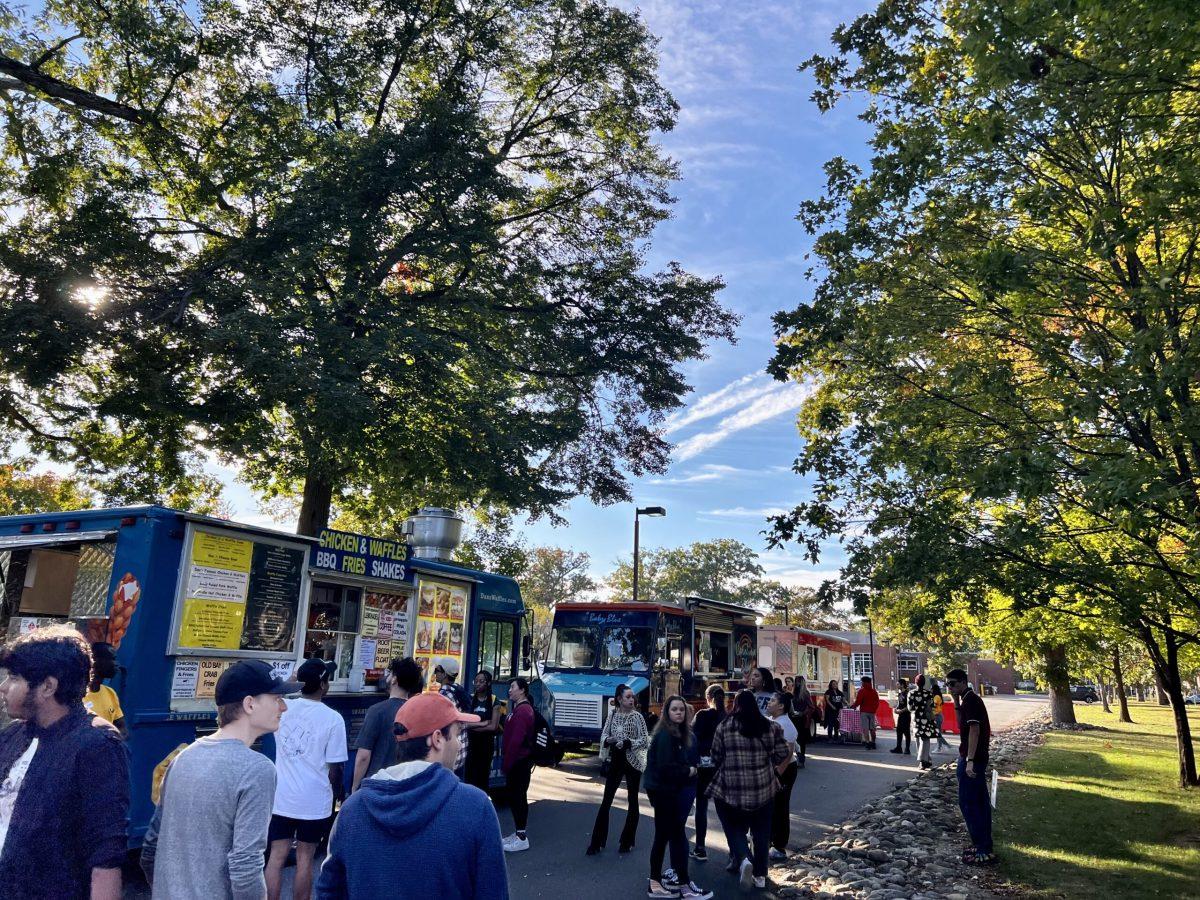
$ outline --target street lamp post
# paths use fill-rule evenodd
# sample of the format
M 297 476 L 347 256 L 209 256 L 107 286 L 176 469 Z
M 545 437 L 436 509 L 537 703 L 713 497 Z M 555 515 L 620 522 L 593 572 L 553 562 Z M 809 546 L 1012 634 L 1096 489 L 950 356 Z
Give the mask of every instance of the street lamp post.
M 662 517 L 666 515 L 666 509 L 660 506 L 653 506 L 644 508 L 635 508 L 634 546 L 633 551 L 633 602 L 637 602 L 638 598 L 639 576 L 640 561 L 639 556 L 639 522 L 640 516 L 645 515 L 649 517 Z

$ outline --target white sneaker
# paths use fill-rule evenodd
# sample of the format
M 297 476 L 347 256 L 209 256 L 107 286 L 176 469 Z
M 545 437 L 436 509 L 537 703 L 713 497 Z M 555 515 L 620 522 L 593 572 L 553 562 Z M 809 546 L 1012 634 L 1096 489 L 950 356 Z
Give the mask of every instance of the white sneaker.
M 769 859 L 773 861 L 780 861 L 788 859 L 787 853 L 776 848 L 772 847 L 769 852 Z
M 750 889 L 753 879 L 753 865 L 750 859 L 742 859 L 739 870 L 739 885 L 744 889 Z
M 762 889 L 766 887 L 766 878 L 757 876 L 753 878 L 753 885 L 755 888 Z
M 527 837 L 523 839 L 514 833 L 505 838 L 502 843 L 503 850 L 506 852 L 520 852 L 530 849 L 530 844 Z

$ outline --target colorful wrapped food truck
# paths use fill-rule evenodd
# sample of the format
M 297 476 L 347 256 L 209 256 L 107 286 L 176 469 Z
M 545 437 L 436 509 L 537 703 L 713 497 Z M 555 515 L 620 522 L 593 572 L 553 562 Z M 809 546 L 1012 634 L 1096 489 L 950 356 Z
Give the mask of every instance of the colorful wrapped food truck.
M 771 669 L 773 675 L 780 678 L 804 679 L 823 716 L 824 712 L 824 693 L 830 681 L 836 681 L 846 694 L 848 704 L 853 701 L 854 687 L 849 681 L 849 663 L 851 656 L 851 646 L 848 641 L 830 634 L 791 626 L 765 626 L 758 629 L 758 658 L 760 664 Z M 810 723 L 815 732 L 818 719 L 813 717 Z
M 131 764 L 131 846 L 139 844 L 152 812 L 152 773 L 174 750 L 216 729 L 214 691 L 218 676 L 237 659 L 262 659 L 286 676 L 302 658 L 319 657 L 337 664 L 326 702 L 346 718 L 352 742 L 368 707 L 382 697 L 377 686 L 392 656 L 413 656 L 427 672 L 453 658 L 466 685 L 481 667 L 493 672 L 500 697 L 519 668 L 524 607 L 514 580 L 414 554 L 447 555 L 445 546 L 411 546 L 405 541 L 329 530 L 310 538 L 153 506 L 0 517 L 0 580 L 9 636 L 52 622 L 71 622 L 92 641 L 107 641 L 115 647 L 119 669 L 113 684 L 124 710 Z M 274 750 L 269 735 L 261 749 Z
M 657 715 L 665 698 L 678 693 L 698 707 L 703 704 L 706 686 L 717 682 L 730 689 L 741 685 L 757 659 L 756 612 L 747 607 L 691 596 L 674 603 L 558 603 L 554 609 L 550 646 L 541 681 L 546 692 L 543 711 L 560 743 L 588 744 L 598 741 L 615 689 L 622 683 L 633 689 L 643 712 Z

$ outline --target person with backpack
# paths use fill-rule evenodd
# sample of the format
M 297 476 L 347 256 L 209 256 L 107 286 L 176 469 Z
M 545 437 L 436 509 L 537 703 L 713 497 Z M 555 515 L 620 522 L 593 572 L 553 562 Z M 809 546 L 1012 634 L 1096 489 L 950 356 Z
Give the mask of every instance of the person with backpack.
M 706 791 L 715 774 L 711 756 L 711 749 L 716 730 L 726 715 L 725 692 L 720 684 L 711 684 L 705 692 L 708 707 L 696 714 L 693 724 L 693 733 L 696 739 L 699 761 L 695 821 L 695 845 L 690 854 L 692 858 L 702 861 L 708 860 L 706 845 L 709 799 Z
M 642 773 L 645 768 L 649 736 L 644 718 L 636 708 L 636 695 L 627 685 L 621 684 L 615 692 L 613 710 L 606 720 L 601 733 L 600 756 L 608 765 L 602 802 L 597 814 L 587 854 L 594 855 L 603 850 L 607 842 L 610 810 L 617 791 L 623 779 L 626 783 L 627 813 L 619 844 L 619 853 L 626 853 L 633 849 L 640 815 L 638 798 Z
M 481 721 L 478 725 L 466 726 L 466 736 L 468 747 L 464 773 L 464 781 L 487 792 L 489 786 L 496 734 L 500 731 L 501 702 L 492 692 L 493 677 L 490 671 L 483 669 L 474 677 L 471 713 L 479 716 Z
M 743 689 L 735 696 L 734 711 L 717 728 L 712 747 L 712 760 L 716 768 L 716 774 L 709 788 L 709 795 L 714 799 L 730 850 L 729 872 L 738 872 L 742 888 L 765 888 L 775 795 L 780 789 L 779 778 L 793 759 L 781 726 L 762 715 L 753 692 Z M 747 830 L 753 838 L 753 856 L 747 839 Z
M 509 700 L 511 707 L 505 720 L 502 738 L 502 772 L 506 777 L 509 797 L 514 823 L 514 833 L 505 837 L 502 843 L 505 852 L 521 852 L 529 849 L 530 845 L 527 834 L 528 808 L 528 793 L 534 763 L 534 750 L 537 739 L 537 717 L 528 696 L 528 681 L 522 677 L 516 677 L 509 683 Z
M 689 726 L 690 708 L 683 696 L 668 697 L 651 739 L 644 776 L 646 791 L 654 810 L 654 836 L 650 857 L 650 875 L 646 895 L 655 900 L 708 900 L 714 895 L 689 880 L 686 821 L 695 797 L 699 758 L 695 739 Z M 669 845 L 672 867 L 671 873 L 663 873 L 663 859 Z

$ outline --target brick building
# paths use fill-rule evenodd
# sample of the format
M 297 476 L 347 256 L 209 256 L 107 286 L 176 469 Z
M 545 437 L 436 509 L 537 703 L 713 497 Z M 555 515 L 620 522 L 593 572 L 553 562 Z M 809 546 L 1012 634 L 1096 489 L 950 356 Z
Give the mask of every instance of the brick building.
M 851 655 L 848 662 L 848 670 L 842 675 L 856 684 L 863 675 L 872 676 L 876 689 L 882 691 L 895 691 L 899 677 L 907 678 L 910 684 L 917 674 L 926 672 L 927 658 L 926 653 L 890 647 L 875 639 L 872 665 L 872 648 L 869 634 L 855 631 L 840 631 L 828 633 L 851 643 Z

